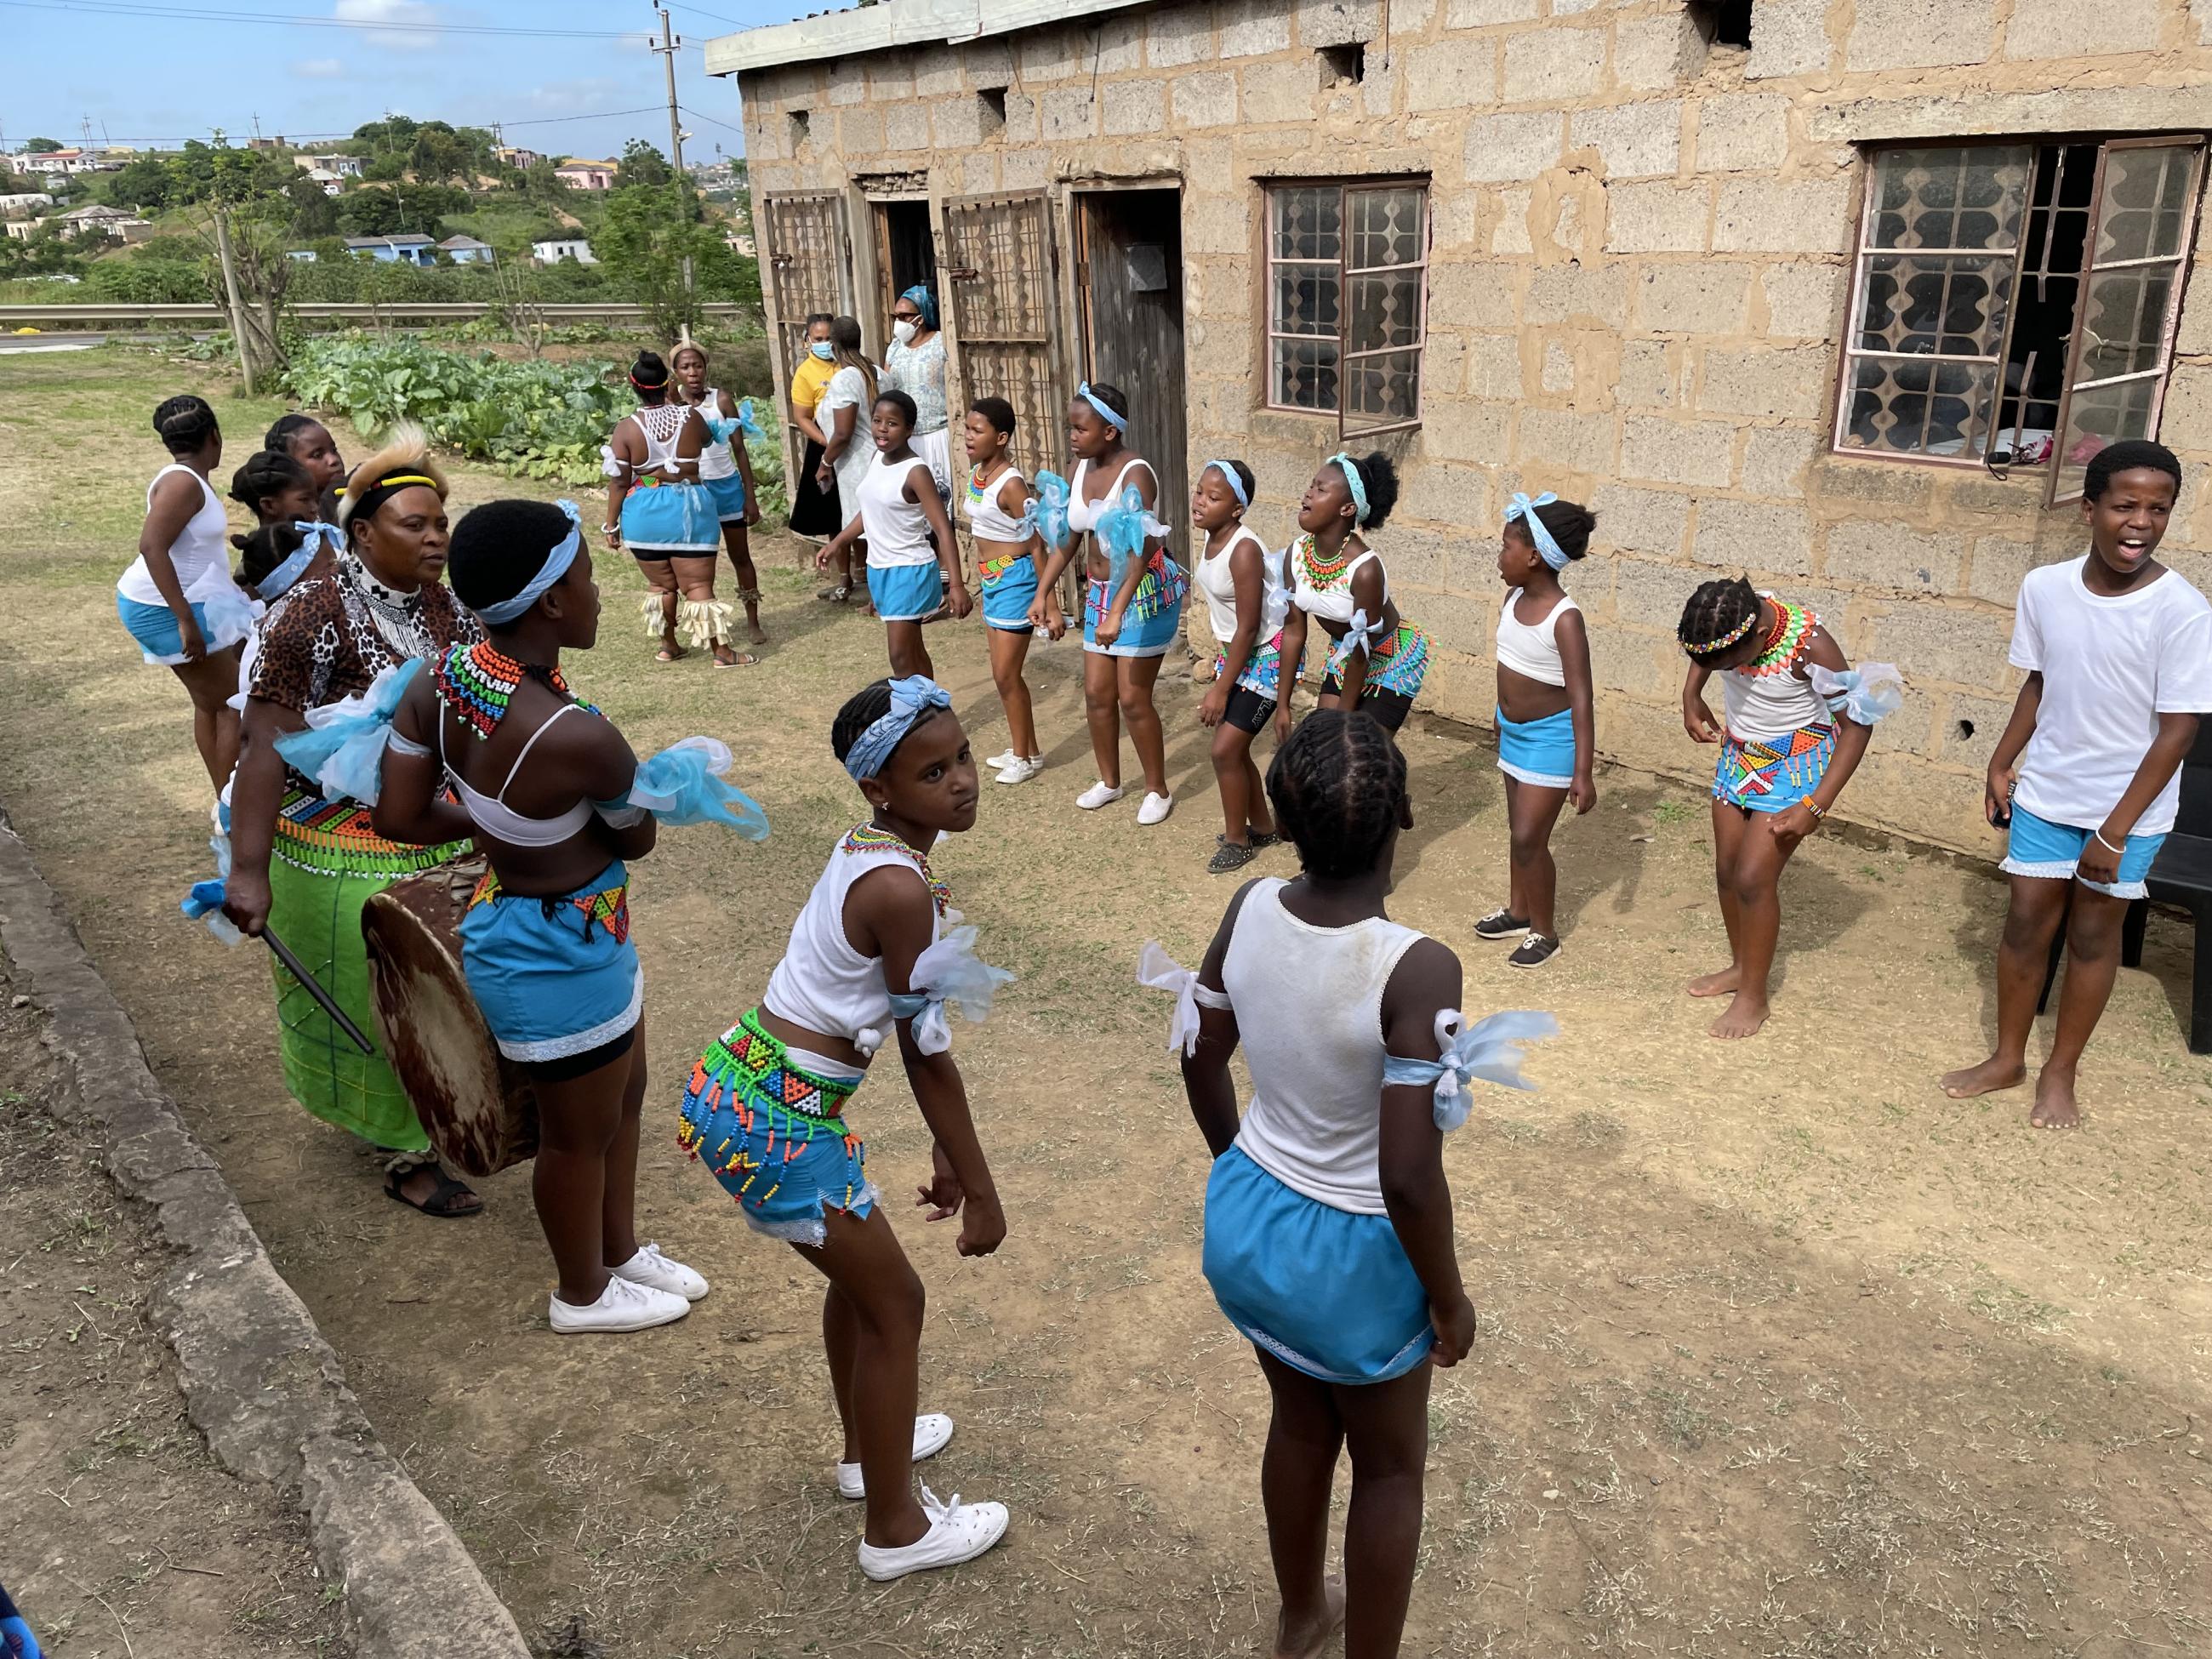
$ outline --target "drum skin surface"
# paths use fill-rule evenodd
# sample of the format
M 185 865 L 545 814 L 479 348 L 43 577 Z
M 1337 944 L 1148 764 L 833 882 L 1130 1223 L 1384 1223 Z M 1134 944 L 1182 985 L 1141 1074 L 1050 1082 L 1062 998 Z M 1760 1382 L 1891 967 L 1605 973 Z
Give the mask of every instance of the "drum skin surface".
M 479 858 L 442 865 L 401 880 L 369 899 L 362 914 L 376 1021 L 385 1051 L 441 1162 L 461 1175 L 482 1180 L 536 1154 L 539 1137 L 534 1095 L 519 1067 L 501 1056 L 468 988 L 462 969 L 459 924 L 484 865 Z

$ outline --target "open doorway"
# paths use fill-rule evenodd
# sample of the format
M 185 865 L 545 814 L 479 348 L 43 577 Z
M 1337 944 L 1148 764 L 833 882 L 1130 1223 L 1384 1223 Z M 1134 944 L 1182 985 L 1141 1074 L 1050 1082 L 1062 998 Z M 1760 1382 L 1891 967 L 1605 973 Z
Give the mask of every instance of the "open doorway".
M 937 262 L 928 204 L 926 199 L 894 199 L 872 201 L 877 269 L 881 279 L 878 291 L 873 297 L 874 338 L 878 356 L 890 342 L 891 299 L 915 283 L 927 285 L 937 295 Z
M 1128 441 L 1155 467 L 1160 492 L 1158 516 L 1174 527 L 1169 542 L 1177 558 L 1188 563 L 1187 412 L 1185 405 L 1183 285 L 1178 189 L 1168 188 L 1083 191 L 1075 197 L 1076 286 L 1083 321 L 1083 378 L 1115 385 L 1128 396 L 1131 420 Z

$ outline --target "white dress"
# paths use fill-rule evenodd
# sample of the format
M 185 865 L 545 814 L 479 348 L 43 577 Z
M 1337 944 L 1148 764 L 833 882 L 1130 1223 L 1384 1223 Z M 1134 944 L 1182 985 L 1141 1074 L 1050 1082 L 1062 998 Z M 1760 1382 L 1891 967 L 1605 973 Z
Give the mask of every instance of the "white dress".
M 848 526 L 859 516 L 861 486 L 877 455 L 871 428 L 871 416 L 866 381 L 860 369 L 849 365 L 840 368 L 827 386 L 816 409 L 815 420 L 827 438 L 835 438 L 838 411 L 848 407 L 855 410 L 854 426 L 848 444 L 834 464 L 843 526 Z

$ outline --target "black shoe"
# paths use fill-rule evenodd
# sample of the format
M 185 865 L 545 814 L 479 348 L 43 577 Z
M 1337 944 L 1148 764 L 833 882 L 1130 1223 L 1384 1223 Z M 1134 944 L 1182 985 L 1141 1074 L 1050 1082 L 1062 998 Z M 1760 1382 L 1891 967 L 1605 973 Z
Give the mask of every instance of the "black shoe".
M 1523 941 L 1507 958 L 1507 964 L 1516 968 L 1531 969 L 1540 967 L 1556 957 L 1561 948 L 1559 940 L 1531 931 Z
M 1474 932 L 1478 938 L 1487 940 L 1499 940 L 1522 936 L 1529 930 L 1528 918 L 1517 918 L 1511 915 L 1508 908 L 1501 907 L 1474 922 Z
M 1249 845 L 1256 851 L 1264 850 L 1279 844 L 1283 839 L 1280 834 L 1276 832 L 1261 832 L 1250 829 L 1248 824 L 1248 836 Z
M 1247 866 L 1257 856 L 1259 848 L 1252 845 L 1231 843 L 1221 838 L 1207 867 L 1209 873 L 1218 874 L 1232 872 Z

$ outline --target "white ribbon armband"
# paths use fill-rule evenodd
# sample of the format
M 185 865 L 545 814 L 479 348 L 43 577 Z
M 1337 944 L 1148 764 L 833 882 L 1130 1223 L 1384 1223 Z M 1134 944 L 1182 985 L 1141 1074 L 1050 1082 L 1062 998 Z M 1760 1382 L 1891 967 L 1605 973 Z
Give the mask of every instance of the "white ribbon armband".
M 1137 982 L 1145 987 L 1170 993 L 1177 999 L 1171 1017 L 1167 1046 L 1170 1053 L 1179 1048 L 1186 1057 L 1194 1054 L 1200 1032 L 1200 1006 L 1228 1011 L 1233 1006 L 1226 993 L 1200 984 L 1197 972 L 1178 964 L 1157 940 L 1146 940 L 1143 945 L 1137 970 Z

